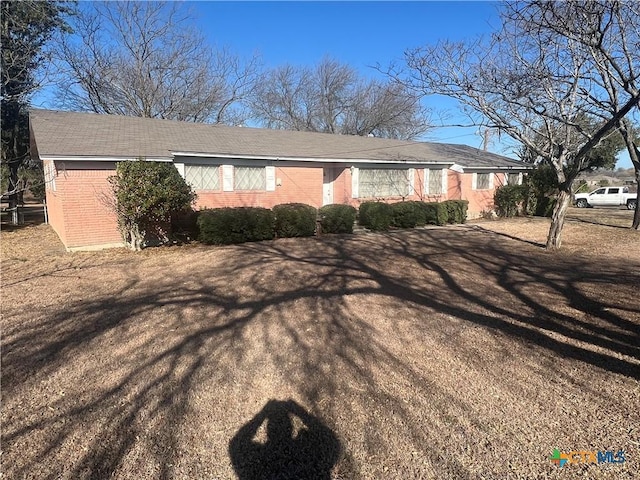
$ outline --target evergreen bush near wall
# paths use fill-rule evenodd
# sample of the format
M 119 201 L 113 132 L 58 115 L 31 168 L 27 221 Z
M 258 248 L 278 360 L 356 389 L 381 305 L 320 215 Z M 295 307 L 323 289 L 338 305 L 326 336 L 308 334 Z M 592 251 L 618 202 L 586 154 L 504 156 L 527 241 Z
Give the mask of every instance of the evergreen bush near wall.
M 448 209 L 444 203 L 432 202 L 420 202 L 420 206 L 423 211 L 425 220 L 425 224 L 430 225 L 445 225 L 448 220 Z
M 534 215 L 537 216 L 547 217 L 551 217 L 553 213 L 557 199 L 548 197 L 541 197 L 537 199 L 535 207 Z
M 426 216 L 421 205 L 419 204 L 423 202 L 407 201 L 409 202 L 399 202 L 391 205 L 393 216 L 392 224 L 396 227 L 401 228 L 413 228 L 419 225 L 426 225 Z
M 360 205 L 358 214 L 359 224 L 364 227 L 374 231 L 385 231 L 389 229 L 393 219 L 393 212 L 391 207 L 388 203 L 368 201 L 370 202 L 364 202 Z
M 512 217 L 521 215 L 524 213 L 525 205 L 527 198 L 528 190 L 525 185 L 505 185 L 497 188 L 494 194 L 494 205 L 496 213 L 499 217 Z
M 353 227 L 356 217 L 356 209 L 350 205 L 333 204 L 324 206 L 319 209 L 319 217 L 322 230 L 322 233 L 353 233 Z
M 199 236 L 199 230 L 197 221 L 200 211 L 190 207 L 173 213 L 171 217 L 171 228 L 174 236 L 181 241 L 189 241 L 197 239 Z
M 273 210 L 275 217 L 275 235 L 279 238 L 302 237 L 314 236 L 316 228 L 317 209 L 309 205 L 298 203 L 288 203 L 274 206 Z
M 201 211 L 197 221 L 200 232 L 199 239 L 202 243 L 221 245 L 232 244 L 273 239 L 275 222 L 274 213 L 269 209 L 257 207 L 248 207 L 230 208 L 224 208 L 205 210 Z
M 447 222 L 450 224 L 462 224 L 466 222 L 466 218 L 468 207 L 468 201 L 464 200 L 447 200 L 442 203 L 447 210 L 448 217 L 447 218 Z
M 192 189 L 185 181 L 172 163 L 146 161 L 142 159 L 137 161 L 129 161 L 119 162 L 116 167 L 116 174 L 108 178 L 114 195 L 114 208 L 117 214 L 119 229 L 126 245 L 135 250 L 139 250 L 146 245 L 169 241 L 171 234 L 171 216 L 176 212 L 190 208 L 196 196 Z

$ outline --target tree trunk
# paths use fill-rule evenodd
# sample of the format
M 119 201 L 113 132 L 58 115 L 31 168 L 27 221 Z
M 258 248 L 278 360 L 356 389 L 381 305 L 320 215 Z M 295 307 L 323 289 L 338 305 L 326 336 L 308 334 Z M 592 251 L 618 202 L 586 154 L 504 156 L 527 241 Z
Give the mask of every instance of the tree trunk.
M 619 124 L 619 130 L 624 140 L 632 163 L 634 167 L 636 180 L 636 186 L 640 188 L 640 150 L 632 137 L 631 129 L 627 120 L 626 119 L 622 119 Z M 636 207 L 631 228 L 638 230 L 640 227 L 640 210 L 638 207 L 638 200 L 640 200 L 640 189 L 638 189 Z
M 636 203 L 636 207 L 632 224 L 632 229 L 639 230 L 640 228 L 640 209 L 638 203 L 640 200 L 640 163 L 636 163 L 638 164 L 634 164 L 635 170 L 636 182 L 637 190 Z
M 549 250 L 558 250 L 561 245 L 561 236 L 564 224 L 566 213 L 571 201 L 572 196 L 570 186 L 568 190 L 564 188 L 560 190 L 552 216 L 551 226 L 549 232 L 546 244 L 546 248 Z
M 18 171 L 21 163 L 18 142 L 19 130 L 19 126 L 17 122 L 12 126 L 11 141 L 10 158 L 8 162 L 9 168 L 9 177 L 8 185 L 10 194 L 9 195 L 9 210 L 11 213 L 11 218 L 10 223 L 14 225 L 20 224 L 18 211 L 19 205 L 19 194 L 18 196 L 19 182 Z

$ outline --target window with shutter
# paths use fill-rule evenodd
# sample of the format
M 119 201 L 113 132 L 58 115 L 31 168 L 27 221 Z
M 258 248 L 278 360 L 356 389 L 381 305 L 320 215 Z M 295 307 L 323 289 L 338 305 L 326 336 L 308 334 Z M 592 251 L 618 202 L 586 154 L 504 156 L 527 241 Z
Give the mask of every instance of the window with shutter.
M 443 169 L 425 169 L 425 179 L 427 188 L 425 193 L 433 195 L 439 195 L 444 192 L 443 183 Z
M 377 169 L 359 168 L 359 180 L 358 184 L 359 198 L 370 198 L 396 196 L 405 196 L 411 191 L 410 178 L 410 172 L 406 169 Z
M 264 167 L 234 167 L 234 190 L 266 190 L 266 174 Z
M 186 164 L 184 169 L 185 173 L 185 180 L 196 190 L 220 190 L 220 183 L 219 166 L 201 165 L 190 165 Z
M 491 187 L 491 181 L 490 176 L 493 174 L 489 173 L 477 173 L 476 188 L 477 190 L 490 189 Z

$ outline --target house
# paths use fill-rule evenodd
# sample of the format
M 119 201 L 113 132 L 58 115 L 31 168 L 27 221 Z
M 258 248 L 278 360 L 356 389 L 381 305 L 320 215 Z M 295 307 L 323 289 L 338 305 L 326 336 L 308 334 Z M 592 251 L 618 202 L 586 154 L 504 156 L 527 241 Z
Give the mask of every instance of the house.
M 114 174 L 117 162 L 138 159 L 172 163 L 198 194 L 196 207 L 251 206 L 272 207 L 280 203 L 299 202 L 318 207 L 334 203 L 350 204 L 357 207 L 362 201 L 376 199 L 389 202 L 408 200 L 442 201 L 448 199 L 469 200 L 469 217 L 475 217 L 493 208 L 493 196 L 496 186 L 520 181 L 528 166 L 509 158 L 461 145 L 215 125 L 110 115 L 42 110 L 32 110 L 30 114 L 31 156 L 43 162 L 46 184 L 46 198 L 49 222 L 68 250 L 102 248 L 123 245 L 110 202 L 112 198 L 108 177 Z

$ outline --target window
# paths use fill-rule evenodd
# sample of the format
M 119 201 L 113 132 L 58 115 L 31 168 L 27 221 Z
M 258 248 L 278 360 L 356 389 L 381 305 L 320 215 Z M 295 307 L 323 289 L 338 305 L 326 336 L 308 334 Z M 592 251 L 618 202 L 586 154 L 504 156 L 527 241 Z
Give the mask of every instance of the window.
M 618 194 L 619 192 L 619 188 L 610 188 L 608 192 L 610 194 Z
M 593 192 L 591 193 L 593 194 L 605 194 L 606 189 L 605 188 L 601 188 L 597 190 Z
M 185 180 L 196 190 L 219 190 L 220 186 L 219 171 L 219 166 L 201 165 L 185 165 Z
M 476 189 L 478 190 L 491 189 L 492 187 L 491 183 L 491 178 L 492 174 L 490 173 L 477 173 L 476 176 Z
M 55 165 L 53 161 L 48 161 L 44 169 L 45 189 L 50 189 L 56 192 L 56 179 L 57 173 Z
M 425 179 L 425 193 L 432 195 L 439 195 L 444 193 L 446 187 L 443 180 L 444 170 L 442 169 L 424 169 Z
M 243 167 L 239 166 L 234 168 L 234 190 L 266 190 L 266 182 L 265 167 Z
M 366 198 L 384 197 L 395 196 L 407 196 L 411 191 L 411 176 L 409 170 L 405 169 L 359 169 L 359 198 Z
M 521 184 L 521 174 L 519 173 L 507 173 L 506 176 L 506 184 L 509 185 L 517 185 Z

